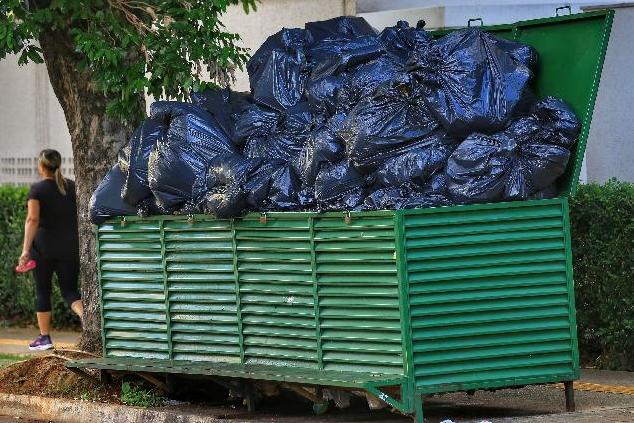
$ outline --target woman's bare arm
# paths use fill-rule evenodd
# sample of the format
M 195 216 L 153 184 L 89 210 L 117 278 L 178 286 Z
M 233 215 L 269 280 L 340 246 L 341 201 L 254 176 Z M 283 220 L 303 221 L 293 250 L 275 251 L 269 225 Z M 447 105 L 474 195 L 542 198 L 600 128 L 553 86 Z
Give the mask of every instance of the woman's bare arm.
M 32 244 L 38 228 L 40 216 L 40 204 L 39 200 L 30 199 L 27 203 L 28 210 L 24 231 L 24 239 L 22 253 L 20 257 L 20 264 L 24 264 L 28 261 Z

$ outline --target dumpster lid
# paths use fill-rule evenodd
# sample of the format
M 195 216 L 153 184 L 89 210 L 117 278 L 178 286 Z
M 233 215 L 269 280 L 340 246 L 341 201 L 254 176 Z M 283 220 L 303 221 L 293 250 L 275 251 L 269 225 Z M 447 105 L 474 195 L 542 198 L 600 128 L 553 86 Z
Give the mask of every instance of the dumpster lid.
M 578 141 L 572 151 L 566 171 L 558 181 L 558 191 L 561 196 L 572 196 L 576 191 L 583 160 L 597 93 L 614 14 L 614 10 L 602 10 L 585 13 L 523 21 L 506 25 L 484 26 L 483 29 L 503 38 L 511 39 L 534 46 L 539 54 L 539 63 L 537 73 L 532 85 L 538 99 L 551 96 L 563 99 L 570 105 L 582 122 L 582 127 Z M 434 35 L 443 35 L 451 30 L 434 31 Z

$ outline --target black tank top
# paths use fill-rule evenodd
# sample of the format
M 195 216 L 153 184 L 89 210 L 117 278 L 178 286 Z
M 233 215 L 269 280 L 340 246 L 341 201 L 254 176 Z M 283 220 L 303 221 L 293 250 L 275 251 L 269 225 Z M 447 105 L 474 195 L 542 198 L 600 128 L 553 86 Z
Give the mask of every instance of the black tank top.
M 66 179 L 66 195 L 61 195 L 54 180 L 46 179 L 32 185 L 28 195 L 28 199 L 39 200 L 40 206 L 40 215 L 39 226 L 33 244 L 32 254 L 36 260 L 38 256 L 45 259 L 72 260 L 79 260 L 79 255 L 76 193 L 74 181 Z

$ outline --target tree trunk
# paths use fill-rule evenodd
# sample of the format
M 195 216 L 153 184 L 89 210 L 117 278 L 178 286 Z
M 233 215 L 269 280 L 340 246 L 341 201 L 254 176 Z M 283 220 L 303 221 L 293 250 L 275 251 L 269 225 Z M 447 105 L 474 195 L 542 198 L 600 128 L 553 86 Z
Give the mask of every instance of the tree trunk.
M 89 219 L 89 204 L 92 193 L 105 174 L 114 163 L 118 151 L 127 140 L 138 122 L 126 124 L 106 116 L 106 105 L 108 100 L 96 86 L 89 73 L 77 71 L 80 58 L 75 52 L 71 36 L 67 31 L 48 31 L 41 34 L 39 39 L 51 83 L 64 112 L 71 138 L 76 182 L 80 247 L 80 282 L 84 311 L 84 326 L 80 342 L 80 348 L 95 353 L 101 353 L 101 328 L 99 292 L 96 255 L 95 230 Z

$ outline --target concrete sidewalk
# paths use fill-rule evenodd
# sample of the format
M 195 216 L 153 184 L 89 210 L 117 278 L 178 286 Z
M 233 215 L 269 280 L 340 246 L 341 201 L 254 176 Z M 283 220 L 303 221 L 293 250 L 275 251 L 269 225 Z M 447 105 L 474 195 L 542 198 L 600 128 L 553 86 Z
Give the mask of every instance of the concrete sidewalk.
M 30 354 L 35 355 L 47 352 L 30 352 L 27 345 L 38 336 L 39 332 L 37 328 L 0 328 L 0 354 Z M 80 332 L 60 331 L 52 331 L 51 337 L 56 347 L 74 349 L 80 337 Z

